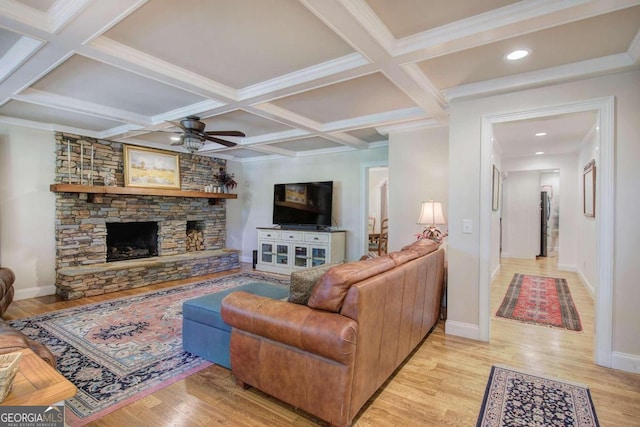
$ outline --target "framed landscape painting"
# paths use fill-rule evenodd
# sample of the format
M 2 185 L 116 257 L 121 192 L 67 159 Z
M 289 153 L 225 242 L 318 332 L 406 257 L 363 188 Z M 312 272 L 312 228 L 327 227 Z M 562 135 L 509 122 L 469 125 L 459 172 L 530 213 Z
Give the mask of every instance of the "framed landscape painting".
M 124 170 L 125 186 L 131 187 L 161 188 L 166 189 L 180 189 L 179 153 L 175 153 L 148 148 L 124 145 Z

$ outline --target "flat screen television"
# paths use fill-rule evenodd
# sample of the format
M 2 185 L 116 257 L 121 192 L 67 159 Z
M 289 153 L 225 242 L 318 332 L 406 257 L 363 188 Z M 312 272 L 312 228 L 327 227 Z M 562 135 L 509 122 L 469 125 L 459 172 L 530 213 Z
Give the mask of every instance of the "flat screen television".
M 333 181 L 326 181 L 324 182 L 317 182 L 274 184 L 273 223 L 282 226 L 324 226 L 331 227 L 332 209 Z

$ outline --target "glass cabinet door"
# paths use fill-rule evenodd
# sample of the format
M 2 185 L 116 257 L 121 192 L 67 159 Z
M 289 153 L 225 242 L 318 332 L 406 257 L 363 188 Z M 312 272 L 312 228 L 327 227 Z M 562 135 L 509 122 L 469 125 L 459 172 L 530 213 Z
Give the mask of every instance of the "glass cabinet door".
M 309 252 L 308 246 L 296 245 L 294 248 L 295 254 L 294 267 L 303 267 L 301 268 L 307 267 L 308 252 Z
M 273 250 L 274 244 L 272 243 L 263 243 L 265 242 L 261 243 L 261 251 L 260 249 L 261 257 L 261 262 L 266 264 L 270 264 L 273 263 Z
M 276 264 L 279 265 L 284 266 L 288 265 L 289 261 L 289 245 L 283 244 L 276 244 Z
M 311 248 L 312 256 L 312 265 L 310 266 L 316 266 L 321 265 L 326 263 L 327 261 L 326 255 L 327 249 L 322 247 L 313 247 Z

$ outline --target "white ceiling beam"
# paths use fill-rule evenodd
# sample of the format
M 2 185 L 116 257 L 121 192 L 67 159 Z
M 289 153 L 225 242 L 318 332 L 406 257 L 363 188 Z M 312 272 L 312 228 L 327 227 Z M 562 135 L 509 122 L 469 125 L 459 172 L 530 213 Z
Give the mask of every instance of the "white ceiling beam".
M 252 105 L 250 109 L 256 109 L 260 111 L 262 116 L 275 119 L 285 124 L 288 124 L 294 127 L 302 127 L 314 131 L 320 131 L 322 127 L 322 124 L 313 120 L 280 107 L 270 103 L 263 103 L 265 104 Z
M 210 94 L 232 101 L 238 100 L 238 92 L 234 89 L 190 71 L 135 49 L 103 36 L 96 39 L 80 50 L 83 55 L 108 63 L 112 63 L 114 58 L 121 59 L 116 66 L 138 74 L 142 74 L 153 79 L 188 90 L 188 86 L 172 84 L 171 80 L 192 86 L 198 89 L 197 93 L 203 90 Z M 128 67 L 128 64 L 136 64 L 137 68 Z M 170 79 L 162 79 L 167 77 Z
M 0 82 L 6 78 L 20 66 L 43 45 L 43 42 L 28 37 L 22 36 L 0 59 Z
M 349 71 L 370 64 L 368 60 L 358 53 L 353 53 L 345 56 L 300 70 L 254 85 L 241 89 L 238 93 L 238 100 L 246 100 L 269 94 L 282 89 L 286 89 L 346 71 Z
M 377 125 L 385 125 L 413 120 L 429 118 L 421 108 L 412 107 L 380 113 L 327 123 L 322 126 L 321 130 L 325 132 L 334 132 L 360 129 Z

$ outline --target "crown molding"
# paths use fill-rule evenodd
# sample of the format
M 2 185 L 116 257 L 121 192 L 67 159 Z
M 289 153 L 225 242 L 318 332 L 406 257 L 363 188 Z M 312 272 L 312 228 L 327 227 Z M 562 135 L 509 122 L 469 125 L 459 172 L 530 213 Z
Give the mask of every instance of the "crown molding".
M 99 52 L 122 60 L 148 70 L 162 74 L 162 75 L 196 87 L 235 101 L 238 101 L 238 92 L 234 89 L 207 78 L 135 49 L 103 36 L 95 39 L 88 44 L 89 47 Z M 83 53 L 84 55 L 103 62 L 104 60 L 91 55 L 91 52 Z M 184 90 L 189 90 L 182 87 L 179 87 Z M 171 84 L 164 81 L 162 82 L 166 84 Z M 144 76 L 150 78 L 149 74 Z M 118 66 L 112 63 L 110 65 Z
M 358 53 L 354 53 L 297 71 L 241 89 L 237 92 L 238 100 L 242 101 L 271 93 L 279 90 L 284 89 L 336 74 L 370 64 L 370 62 L 362 55 Z
M 0 60 L 0 82 L 6 78 L 15 70 L 34 54 L 40 47 L 44 45 L 44 42 L 40 41 L 24 36 L 22 36 L 5 54 Z
M 526 73 L 474 83 L 443 90 L 444 95 L 448 102 L 454 99 L 476 97 L 496 93 L 521 89 L 538 85 L 547 85 L 566 80 L 572 80 L 583 78 L 602 73 L 611 73 L 635 65 L 632 57 L 627 53 L 621 53 L 598 58 Z

